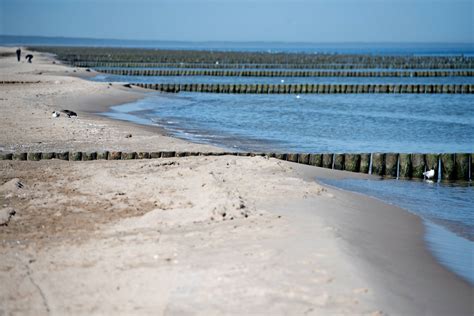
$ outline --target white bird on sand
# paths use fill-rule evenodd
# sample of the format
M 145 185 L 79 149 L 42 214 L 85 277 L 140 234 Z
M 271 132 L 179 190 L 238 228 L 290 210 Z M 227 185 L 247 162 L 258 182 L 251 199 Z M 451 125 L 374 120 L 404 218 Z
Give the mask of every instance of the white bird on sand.
M 431 169 L 431 170 L 424 172 L 423 175 L 428 179 L 433 178 L 435 174 L 435 173 L 434 169 Z
M 57 111 L 53 111 L 52 116 L 54 118 L 61 116 L 59 115 L 61 114 Z

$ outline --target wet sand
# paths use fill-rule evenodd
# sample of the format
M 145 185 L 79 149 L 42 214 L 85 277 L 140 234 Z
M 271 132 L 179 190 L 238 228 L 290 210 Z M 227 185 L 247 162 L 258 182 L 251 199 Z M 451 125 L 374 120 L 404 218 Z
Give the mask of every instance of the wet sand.
M 370 315 L 385 314 L 408 315 L 472 315 L 473 288 L 437 263 L 426 248 L 423 239 L 424 227 L 419 218 L 400 209 L 361 195 L 325 187 L 313 181 L 319 177 L 368 177 L 363 175 L 306 166 L 260 157 L 219 156 L 175 158 L 151 160 L 70 162 L 57 160 L 34 162 L 0 161 L 0 207 L 17 211 L 7 226 L 0 226 L 0 314 L 257 314 Z M 35 54 L 33 64 L 17 63 L 13 58 L 0 60 L 0 80 L 42 81 L 34 84 L 0 85 L 0 150 L 111 150 L 144 151 L 158 150 L 217 151 L 214 147 L 194 144 L 166 136 L 161 129 L 111 120 L 95 114 L 113 105 L 133 101 L 143 96 L 146 91 L 86 81 L 80 78 L 91 73 L 52 63 L 52 56 Z M 52 118 L 51 111 L 67 108 L 78 112 L 78 119 Z

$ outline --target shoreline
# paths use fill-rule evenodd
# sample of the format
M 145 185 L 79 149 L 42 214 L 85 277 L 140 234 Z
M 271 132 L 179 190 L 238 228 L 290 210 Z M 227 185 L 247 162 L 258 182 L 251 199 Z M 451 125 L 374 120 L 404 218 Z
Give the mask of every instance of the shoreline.
M 134 302 L 122 302 L 120 311 L 132 311 L 139 305 L 145 313 L 152 305 L 162 312 L 189 312 L 197 310 L 222 313 L 253 312 L 302 313 L 308 310 L 323 314 L 343 313 L 436 314 L 472 314 L 472 287 L 435 261 L 424 243 L 424 229 L 420 218 L 400 208 L 388 205 L 369 197 L 320 185 L 313 181 L 319 177 L 352 177 L 367 178 L 371 176 L 300 165 L 258 157 L 195 157 L 153 161 L 33 162 L 2 162 L 2 193 L 11 194 L 10 198 L 1 197 L 7 204 L 18 208 L 19 218 L 14 217 L 6 235 L 0 231 L 3 241 L 0 252 L 7 259 L 0 265 L 0 279 L 3 284 L 12 284 L 29 270 L 48 299 L 46 304 L 38 295 L 13 286 L 7 290 L 32 298 L 25 306 L 41 312 L 45 303 L 46 310 L 61 312 L 112 312 L 114 300 L 110 300 L 99 289 L 110 288 L 116 298 L 130 297 L 133 291 L 125 285 L 139 279 L 141 291 L 153 289 L 163 297 L 154 302 L 150 296 L 144 301 L 133 296 Z M 15 112 L 4 111 L 12 121 L 20 110 L 26 118 L 31 109 L 24 104 L 35 104 L 34 116 L 45 115 L 38 125 L 30 119 L 26 125 L 35 129 L 23 129 L 24 135 L 10 125 L 3 129 L 0 144 L 15 146 L 14 141 L 28 140 L 30 147 L 56 148 L 68 142 L 71 149 L 94 148 L 107 145 L 122 150 L 149 150 L 151 145 L 168 150 L 215 148 L 154 134 L 157 130 L 100 117 L 96 109 L 132 96 L 127 90 L 111 95 L 107 90 L 122 90 L 60 77 L 67 83 L 67 93 L 52 89 L 46 97 L 33 97 L 48 87 L 40 84 L 38 90 L 15 92 L 15 87 L 7 91 L 6 98 L 17 100 Z M 79 112 L 79 126 L 72 128 L 70 119 L 53 120 L 48 114 L 50 109 L 86 92 L 90 95 L 67 104 Z M 17 177 L 26 183 L 26 196 L 37 200 L 26 201 L 18 189 L 5 187 L 6 180 Z M 235 220 L 215 222 L 216 213 L 209 213 L 209 205 L 227 211 Z M 21 303 L 0 290 L 0 296 L 9 310 L 22 310 Z M 114 208 L 117 203 L 127 205 L 115 215 L 102 212 L 91 213 L 86 210 Z M 84 275 L 87 285 L 84 291 L 74 288 L 78 271 Z M 83 212 L 66 214 L 68 198 L 75 202 Z M 35 218 L 35 208 L 43 209 L 43 201 L 50 209 L 46 218 Z M 67 306 L 72 301 L 59 292 L 78 293 L 79 305 Z M 48 228 L 35 232 L 21 226 L 23 221 Z M 52 134 L 58 138 L 49 144 L 34 144 Z M 37 262 L 24 265 L 15 264 L 14 251 L 23 262 L 33 259 Z M 249 214 L 249 219 L 240 216 L 239 202 Z M 87 229 L 79 224 L 90 223 L 92 214 L 97 222 Z M 71 288 L 59 282 L 64 278 L 71 282 Z M 247 301 L 249 310 L 234 302 Z M 119 280 L 121 291 L 115 289 L 114 278 Z M 163 248 L 153 247 L 156 237 Z M 58 262 L 53 265 L 48 262 L 52 255 Z M 101 297 L 102 303 L 93 299 L 94 293 Z M 99 128 L 114 130 L 105 135 Z M 106 197 L 118 200 L 110 205 Z M 154 256 L 172 258 L 157 261 Z M 282 272 L 278 275 L 270 273 L 272 269 Z M 71 179 L 62 184 L 62 176 Z M 58 77 L 52 76 L 49 81 L 54 83 Z M 18 246 L 8 241 L 20 240 Z M 60 195 L 54 198 L 48 190 Z M 281 303 L 269 308 L 275 300 Z M 31 292 L 33 285 L 24 285 Z M 1 76 L 15 77 L 7 72 Z M 130 132 L 134 137 L 124 138 Z M 45 238 L 49 232 L 53 239 Z M 227 233 L 233 229 L 235 236 Z

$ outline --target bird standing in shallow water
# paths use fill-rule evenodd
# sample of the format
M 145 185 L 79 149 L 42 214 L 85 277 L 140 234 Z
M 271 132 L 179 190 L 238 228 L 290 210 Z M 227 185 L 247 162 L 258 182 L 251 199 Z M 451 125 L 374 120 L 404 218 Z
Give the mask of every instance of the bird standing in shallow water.
M 428 179 L 430 179 L 434 177 L 435 173 L 434 169 L 431 169 L 431 170 L 424 172 L 423 175 L 424 176 Z

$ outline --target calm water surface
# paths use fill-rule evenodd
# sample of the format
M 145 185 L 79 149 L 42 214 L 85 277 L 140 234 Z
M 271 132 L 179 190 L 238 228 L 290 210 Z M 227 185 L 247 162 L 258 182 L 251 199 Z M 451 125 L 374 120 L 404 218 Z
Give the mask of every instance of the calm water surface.
M 128 120 L 143 124 L 160 125 L 176 136 L 197 142 L 212 144 L 232 149 L 255 151 L 332 152 L 474 152 L 474 96 L 470 95 L 362 94 L 338 95 L 301 95 L 299 99 L 294 95 L 270 95 L 190 93 L 168 94 L 153 93 L 145 99 L 115 107 L 107 115 L 119 119 Z M 474 217 L 472 207 L 474 203 L 474 188 L 469 184 L 455 185 L 410 181 L 386 180 L 382 181 L 356 180 L 346 179 L 327 183 L 341 188 L 367 194 L 407 209 L 425 219 L 427 245 L 437 259 L 453 271 L 473 284 L 473 263 Z
M 321 95 L 313 94 L 301 95 L 299 99 L 294 95 L 218 94 L 198 93 L 161 94 L 157 93 L 147 98 L 133 103 L 115 107 L 111 115 L 117 118 L 126 114 L 134 116 L 151 124 L 161 125 L 176 136 L 199 142 L 212 144 L 235 149 L 261 151 L 329 152 L 474 152 L 474 96 L 470 95 L 364 94 L 332 95 Z

